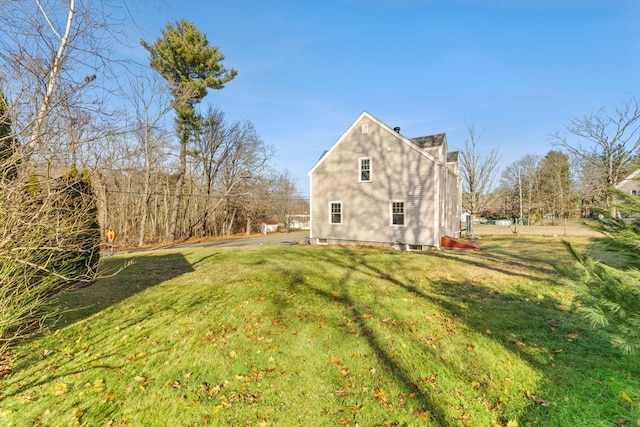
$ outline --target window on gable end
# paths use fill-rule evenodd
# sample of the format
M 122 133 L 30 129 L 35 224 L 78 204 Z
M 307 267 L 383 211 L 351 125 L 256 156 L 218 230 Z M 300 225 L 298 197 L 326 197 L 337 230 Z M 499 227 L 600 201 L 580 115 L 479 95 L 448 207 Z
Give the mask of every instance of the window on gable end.
M 359 160 L 359 181 L 362 182 L 366 182 L 371 181 L 371 158 L 362 158 L 360 159 Z

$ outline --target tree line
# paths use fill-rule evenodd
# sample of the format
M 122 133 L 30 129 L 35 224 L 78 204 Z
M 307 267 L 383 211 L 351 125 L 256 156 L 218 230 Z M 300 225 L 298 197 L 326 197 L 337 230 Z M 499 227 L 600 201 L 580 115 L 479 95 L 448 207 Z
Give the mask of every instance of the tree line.
M 130 19 L 116 20 L 115 5 L 75 0 L 48 2 L 20 0 L 2 3 L 0 53 L 0 355 L 15 341 L 39 331 L 53 312 L 56 294 L 91 284 L 96 277 L 101 249 L 105 246 L 107 228 L 116 231 L 116 245 L 137 246 L 154 243 L 259 231 L 261 222 L 284 222 L 288 214 L 308 211 L 305 200 L 297 196 L 296 184 L 290 175 L 269 166 L 275 150 L 263 141 L 251 121 L 229 121 L 221 108 L 201 104 L 209 90 L 220 90 L 237 75 L 237 71 L 223 66 L 224 56 L 193 23 L 182 20 L 167 24 L 155 42 L 133 41 L 126 36 Z M 146 65 L 117 58 L 116 49 L 141 46 L 150 54 Z
M 635 97 L 631 97 L 618 106 L 603 108 L 579 118 L 572 119 L 566 129 L 551 136 L 551 141 L 554 148 L 544 155 L 525 154 L 500 171 L 499 167 L 500 154 L 497 147 L 484 154 L 479 147 L 479 135 L 474 126 L 468 125 L 469 136 L 461 153 L 461 175 L 463 182 L 463 209 L 470 213 L 487 218 L 513 218 L 525 224 L 532 224 L 564 218 L 582 218 L 599 215 L 605 212 L 613 216 L 626 215 L 630 213 L 618 211 L 613 199 L 611 189 L 640 167 L 640 101 Z

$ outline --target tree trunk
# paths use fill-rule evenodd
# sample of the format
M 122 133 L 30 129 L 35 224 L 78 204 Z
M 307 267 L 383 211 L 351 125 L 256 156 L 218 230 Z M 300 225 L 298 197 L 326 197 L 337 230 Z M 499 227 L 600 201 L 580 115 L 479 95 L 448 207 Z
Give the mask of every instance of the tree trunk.
M 145 169 L 145 178 L 143 192 L 143 202 L 141 215 L 139 235 L 138 238 L 138 247 L 144 246 L 145 232 L 148 214 L 148 207 L 150 200 L 150 185 L 151 173 L 149 165 L 147 159 L 147 163 Z
M 186 172 L 186 163 L 187 139 L 186 131 L 183 129 L 181 137 L 181 142 L 178 173 L 171 216 L 169 227 L 169 232 L 167 237 L 169 241 L 175 241 L 176 237 L 177 221 L 182 193 L 182 189 Z M 181 126 L 185 127 L 185 123 Z
M 72 23 L 74 14 L 74 0 L 68 0 L 67 19 L 64 33 L 60 38 L 60 42 L 48 77 L 46 91 L 36 117 L 34 121 L 34 125 L 31 137 L 27 145 L 28 146 L 27 159 L 35 149 L 39 141 L 43 123 L 49 111 L 50 104 L 57 78 L 61 71 L 63 58 L 72 27 Z

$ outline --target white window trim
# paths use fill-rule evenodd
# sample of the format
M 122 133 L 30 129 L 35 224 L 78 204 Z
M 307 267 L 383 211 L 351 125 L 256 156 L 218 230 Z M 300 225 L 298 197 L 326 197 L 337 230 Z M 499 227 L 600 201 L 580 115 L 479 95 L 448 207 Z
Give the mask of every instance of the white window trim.
M 358 182 L 371 182 L 372 180 L 372 161 L 371 157 L 363 157 L 358 159 Z M 369 180 L 362 180 L 362 161 L 365 160 L 369 160 Z
M 404 200 L 391 200 L 389 203 L 389 224 L 393 227 L 406 227 L 407 225 L 406 205 L 406 201 Z M 403 224 L 394 224 L 393 221 L 393 204 L 396 203 L 402 203 L 403 205 Z
M 344 206 L 342 201 L 329 201 L 328 206 L 328 221 L 330 225 L 342 225 L 344 222 Z M 332 222 L 332 205 L 335 204 L 339 204 L 340 206 L 340 222 L 338 223 Z
M 368 123 L 364 123 L 366 124 L 362 124 L 361 130 L 363 134 L 367 134 L 369 132 Z

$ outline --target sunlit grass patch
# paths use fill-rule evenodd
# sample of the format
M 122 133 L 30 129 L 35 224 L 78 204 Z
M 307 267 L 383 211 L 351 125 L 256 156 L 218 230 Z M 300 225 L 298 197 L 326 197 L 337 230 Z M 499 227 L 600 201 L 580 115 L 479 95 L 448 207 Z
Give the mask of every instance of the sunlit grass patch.
M 558 240 L 504 237 L 486 242 L 484 251 L 411 253 L 357 248 L 307 247 L 236 249 L 189 249 L 129 255 L 136 262 L 122 273 L 69 296 L 61 303 L 80 308 L 61 320 L 59 330 L 20 347 L 13 374 L 2 381 L 0 424 L 164 426 L 170 419 L 172 425 L 473 425 L 605 425 L 619 420 L 634 424 L 639 418 L 638 366 L 612 349 L 604 337 L 570 314 L 571 292 L 562 286 L 548 262 L 569 259 Z M 108 263 L 121 263 L 124 257 L 113 257 Z

